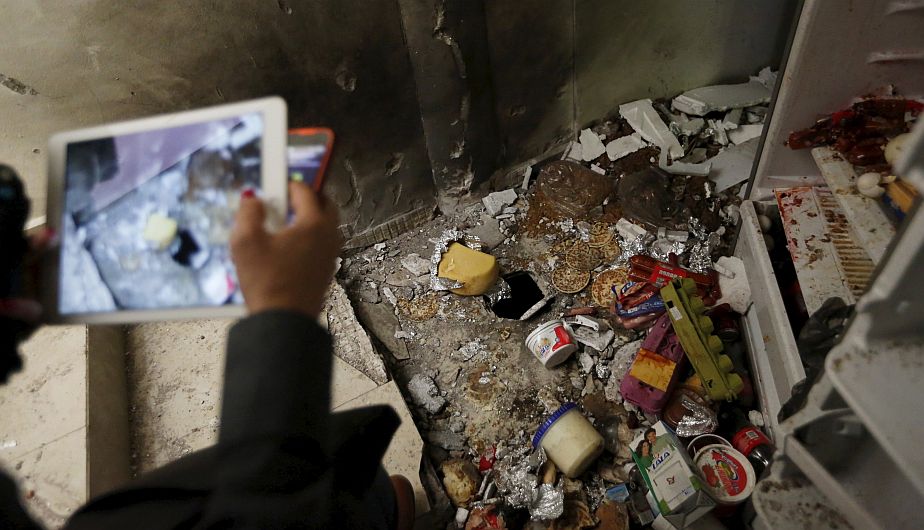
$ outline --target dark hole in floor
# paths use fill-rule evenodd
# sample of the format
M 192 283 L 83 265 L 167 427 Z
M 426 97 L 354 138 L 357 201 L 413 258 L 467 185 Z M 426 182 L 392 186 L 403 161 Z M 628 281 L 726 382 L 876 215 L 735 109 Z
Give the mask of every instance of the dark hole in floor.
M 502 279 L 511 287 L 511 297 L 500 300 L 491 306 L 492 311 L 499 317 L 517 320 L 521 318 L 527 311 L 544 298 L 544 293 L 528 272 L 518 271 L 503 276 Z
M 184 266 L 191 266 L 192 262 L 193 256 L 200 251 L 200 247 L 190 232 L 185 229 L 179 229 L 177 233 L 179 241 L 179 247 L 172 255 L 173 259 L 178 263 Z

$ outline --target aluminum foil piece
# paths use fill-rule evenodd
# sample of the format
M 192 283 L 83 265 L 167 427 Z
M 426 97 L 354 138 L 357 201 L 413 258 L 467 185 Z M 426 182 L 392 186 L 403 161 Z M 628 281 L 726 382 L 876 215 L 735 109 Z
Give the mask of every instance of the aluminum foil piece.
M 546 459 L 544 451 L 540 450 L 530 454 L 525 447 L 521 450 L 514 451 L 496 463 L 494 469 L 498 488 L 502 492 L 507 503 L 514 508 L 526 507 L 531 503 L 538 480 L 535 472 Z
M 683 395 L 681 402 L 682 405 L 687 411 L 678 423 L 676 430 L 676 434 L 681 437 L 691 437 L 714 432 L 718 425 L 718 421 L 714 412 L 710 409 L 696 402 Z
M 438 266 L 444 254 L 452 243 L 457 242 L 462 244 L 474 250 L 480 251 L 482 247 L 481 245 L 480 238 L 466 234 L 465 232 L 457 229 L 448 229 L 442 233 L 440 237 L 436 240 L 434 251 L 431 258 L 430 275 L 430 288 L 435 291 L 443 291 L 463 287 L 462 283 L 444 278 L 438 277 Z
M 615 262 L 618 264 L 626 264 L 632 256 L 639 255 L 649 255 L 649 245 L 655 240 L 655 236 L 648 234 L 643 234 L 631 239 L 622 238 L 621 243 L 622 252 Z
M 482 295 L 488 299 L 487 304 L 489 308 L 501 300 L 509 298 L 512 296 L 512 290 L 509 284 L 501 278 L 495 285 Z
M 647 254 L 656 259 L 667 262 L 671 253 L 680 256 L 687 250 L 687 242 L 672 240 L 665 237 L 656 240 L 651 245 Z
M 691 217 L 688 224 L 691 237 L 687 244 L 691 244 L 687 257 L 687 268 L 695 272 L 706 273 L 712 269 L 712 251 L 718 246 L 721 241 L 721 235 L 716 232 L 709 232 L 698 219 Z
M 537 520 L 553 520 L 558 518 L 563 514 L 564 508 L 564 493 L 562 485 L 556 487 L 550 484 L 541 484 L 538 488 L 534 490 L 534 495 L 530 503 L 527 508 L 532 519 Z

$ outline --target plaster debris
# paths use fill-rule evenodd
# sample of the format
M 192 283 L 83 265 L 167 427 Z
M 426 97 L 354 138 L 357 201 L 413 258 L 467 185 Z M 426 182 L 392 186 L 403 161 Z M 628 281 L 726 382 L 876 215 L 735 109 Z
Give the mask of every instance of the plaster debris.
M 582 373 L 590 373 L 594 366 L 595 362 L 593 358 L 586 351 L 582 351 L 578 353 L 577 359 L 581 368 Z
M 769 102 L 771 93 L 760 81 L 750 81 L 745 83 L 730 85 L 717 85 L 697 88 L 683 93 L 672 100 L 672 108 L 691 115 L 702 116 L 713 111 L 723 111 L 735 108 L 748 107 Z
M 661 148 L 668 150 L 669 155 L 674 159 L 681 158 L 684 154 L 683 148 L 653 107 L 650 99 L 644 99 L 620 105 L 619 113 L 643 139 Z
M 636 224 L 624 218 L 620 218 L 616 224 L 616 230 L 623 239 L 629 240 L 633 240 L 639 237 L 647 234 L 647 230 Z
M 584 129 L 580 131 L 579 139 L 582 150 L 581 151 L 581 160 L 589 162 L 595 160 L 605 153 L 606 149 L 599 136 L 589 129 Z
M 387 245 L 386 243 L 382 242 L 383 243 L 378 243 L 374 245 L 373 246 L 374 249 L 379 252 L 384 251 Z
M 407 390 L 413 402 L 430 414 L 438 414 L 447 404 L 446 400 L 439 394 L 439 390 L 432 378 L 424 374 L 415 374 L 407 384 Z
M 707 176 L 711 173 L 712 164 L 708 162 L 700 164 L 687 163 L 676 161 L 672 163 L 668 163 L 667 152 L 662 150 L 659 156 L 659 160 L 658 167 L 668 173 L 680 175 Z
M 464 361 L 469 361 L 478 356 L 482 359 L 486 356 L 487 350 L 485 345 L 481 339 L 477 338 L 461 346 L 457 352 L 456 352 L 459 358 Z
M 755 76 L 750 76 L 750 80 L 753 82 L 757 82 L 764 86 L 768 91 L 772 91 L 774 89 L 778 76 L 778 72 L 774 71 L 773 72 L 769 66 L 764 68 Z
M 505 206 L 512 205 L 517 199 L 517 194 L 515 190 L 511 188 L 503 191 L 491 193 L 482 199 L 484 205 L 487 213 L 493 217 L 495 217 L 502 212 Z
M 431 431 L 426 437 L 429 442 L 448 451 L 462 451 L 466 449 L 466 438 L 460 434 L 452 431 Z
M 723 146 L 728 145 L 729 141 L 728 136 L 723 123 L 718 120 L 713 120 L 711 119 L 707 121 L 711 134 L 716 142 Z
M 605 175 L 606 173 L 605 169 L 596 164 L 592 164 L 590 167 L 591 170 L 601 175 Z
M 564 152 L 561 159 L 569 159 L 577 161 L 583 161 L 583 150 L 581 144 L 577 142 L 572 142 L 569 146 Z
M 532 166 L 527 166 L 524 170 L 524 175 L 523 180 L 521 185 L 521 189 L 526 190 L 528 189 L 533 170 Z
M 431 264 L 430 260 L 420 257 L 420 255 L 416 253 L 412 253 L 400 259 L 400 261 L 403 267 L 413 274 L 415 277 L 418 276 L 429 274 Z
M 647 146 L 647 143 L 643 140 L 638 132 L 618 138 L 606 144 L 606 153 L 609 160 L 616 161 Z
M 480 224 L 468 230 L 470 234 L 480 239 L 484 250 L 489 251 L 501 244 L 506 240 L 507 236 L 501 232 L 498 220 L 486 213 L 481 215 L 481 220 Z
M 763 124 L 746 124 L 728 132 L 728 139 L 737 146 L 750 140 L 761 136 L 763 129 Z

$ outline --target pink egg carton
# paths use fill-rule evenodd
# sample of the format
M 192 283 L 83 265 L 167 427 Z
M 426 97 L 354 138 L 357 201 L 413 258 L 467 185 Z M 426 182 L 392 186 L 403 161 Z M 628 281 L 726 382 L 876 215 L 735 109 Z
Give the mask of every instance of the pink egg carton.
M 660 414 L 666 404 L 671 392 L 684 372 L 686 356 L 673 329 L 669 315 L 665 313 L 656 322 L 640 347 L 677 363 L 676 364 L 666 392 L 645 383 L 631 375 L 631 368 L 621 382 L 620 391 L 624 399 L 650 414 Z

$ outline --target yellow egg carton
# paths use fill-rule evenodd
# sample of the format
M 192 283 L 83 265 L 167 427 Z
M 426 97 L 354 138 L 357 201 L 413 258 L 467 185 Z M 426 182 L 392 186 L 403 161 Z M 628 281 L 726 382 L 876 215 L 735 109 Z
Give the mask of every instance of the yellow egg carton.
M 730 358 L 722 353 L 723 345 L 720 339 L 712 334 L 713 324 L 710 318 L 704 314 L 706 308 L 701 298 L 695 295 L 697 291 L 695 282 L 689 278 L 672 280 L 660 290 L 660 294 L 666 306 L 675 332 L 687 356 L 701 380 L 710 398 L 714 400 L 733 400 L 743 388 L 742 378 L 733 372 L 733 364 Z

